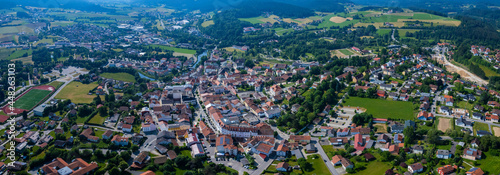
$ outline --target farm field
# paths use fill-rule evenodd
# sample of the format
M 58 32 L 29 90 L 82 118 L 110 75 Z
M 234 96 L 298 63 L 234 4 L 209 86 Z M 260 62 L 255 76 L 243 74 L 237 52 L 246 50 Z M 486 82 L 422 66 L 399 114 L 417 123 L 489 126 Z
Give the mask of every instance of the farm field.
M 447 129 L 450 129 L 451 121 L 451 119 L 442 117 L 438 119 L 440 120 L 439 121 L 438 128 L 437 129 L 443 132 L 446 132 Z
M 390 29 L 378 29 L 376 33 L 380 35 L 383 35 L 390 34 L 392 30 Z
M 208 20 L 210 21 L 205 21 L 201 24 L 203 28 L 204 27 L 207 27 L 214 24 L 214 21 L 212 20 Z
M 42 43 L 53 44 L 54 44 L 53 40 L 51 39 L 43 39 L 41 40 L 40 40 L 34 44 L 35 46 Z
M 134 76 L 128 73 L 103 73 L 99 75 L 106 78 L 117 80 L 119 81 L 130 82 L 135 83 L 136 81 Z
M 52 92 L 51 91 L 38 89 L 31 89 L 31 90 L 22 96 L 17 100 L 15 102 L 14 107 L 16 108 L 28 110 L 32 109 L 32 108 L 48 95 Z
M 60 99 L 69 99 L 74 103 L 91 103 L 95 95 L 88 95 L 89 91 L 90 91 L 97 87 L 98 85 L 97 83 L 83 84 L 79 82 L 71 82 L 66 86 L 57 94 L 55 98 Z
M 148 47 L 154 47 L 154 48 L 158 47 L 162 49 L 169 50 L 180 53 L 191 54 L 196 54 L 196 50 L 187 49 L 179 48 L 172 47 L 163 45 L 151 45 Z
M 259 24 L 268 22 L 270 23 L 274 23 L 278 21 L 273 18 L 279 18 L 278 16 L 274 15 L 270 15 L 269 17 L 265 18 L 261 16 L 249 18 L 238 18 L 239 20 L 244 21 L 251 22 L 249 23 L 255 24 Z M 291 18 L 286 18 L 289 19 Z
M 382 99 L 374 99 L 355 97 L 348 97 L 350 98 L 345 100 L 344 106 L 357 107 L 365 108 L 367 113 L 372 114 L 374 118 L 386 118 L 403 119 L 407 120 L 408 119 L 414 119 L 414 114 L 413 107 L 412 103 L 408 102 L 398 101 L 390 101 Z
M 30 49 L 28 50 L 17 50 L 11 54 L 10 54 L 8 58 L 7 56 L 7 60 L 10 60 L 22 57 L 25 54 L 30 55 L 32 54 L 32 50 Z

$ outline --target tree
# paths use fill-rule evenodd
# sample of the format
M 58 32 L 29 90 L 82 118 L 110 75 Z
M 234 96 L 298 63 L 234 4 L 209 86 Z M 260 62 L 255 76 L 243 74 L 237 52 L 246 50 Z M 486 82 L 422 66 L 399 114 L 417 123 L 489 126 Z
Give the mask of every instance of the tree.
M 253 68 L 255 65 L 253 61 L 249 59 L 247 59 L 244 63 L 245 67 Z
M 97 105 L 102 104 L 102 101 L 99 95 L 97 95 L 93 100 L 94 104 Z
M 439 140 L 439 131 L 435 129 L 430 129 L 427 134 L 427 136 L 426 141 L 431 144 L 436 144 Z
M 116 167 L 114 167 L 108 172 L 111 174 L 120 174 L 120 170 Z
M 415 134 L 413 126 L 409 126 L 411 127 L 406 127 L 403 132 L 404 136 L 405 136 L 404 141 L 405 147 L 407 147 L 412 144 L 415 138 Z
M 125 171 L 129 166 L 127 162 L 123 161 L 121 161 L 119 165 L 119 168 L 122 170 L 120 171 Z
M 298 161 L 299 166 L 304 169 L 304 170 L 310 172 L 308 171 L 312 171 L 312 164 L 309 162 L 304 158 L 299 158 Z

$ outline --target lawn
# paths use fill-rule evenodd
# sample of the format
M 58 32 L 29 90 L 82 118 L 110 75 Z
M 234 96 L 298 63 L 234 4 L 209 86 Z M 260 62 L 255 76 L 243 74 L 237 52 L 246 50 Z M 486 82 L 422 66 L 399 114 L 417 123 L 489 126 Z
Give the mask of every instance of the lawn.
M 88 123 L 92 124 L 101 125 L 102 125 L 107 117 L 108 116 L 100 116 L 100 115 L 98 112 Z
M 347 55 L 352 55 L 355 54 L 347 49 L 341 49 L 339 50 L 342 54 Z
M 376 128 L 377 128 L 377 133 L 387 133 L 387 125 L 385 124 L 379 123 L 373 124 L 373 127 Z
M 179 48 L 172 47 L 163 45 L 150 45 L 149 47 L 157 48 L 158 47 L 164 50 L 169 50 L 180 53 L 191 54 L 196 54 L 196 50 L 187 49 Z
M 204 27 L 207 27 L 214 24 L 214 21 L 212 20 L 208 20 L 210 21 L 205 21 L 201 24 L 203 28 Z
M 185 155 L 186 156 L 191 157 L 191 151 L 189 150 L 182 150 L 181 153 L 181 155 Z
M 90 91 L 97 87 L 98 85 L 97 83 L 83 84 L 82 83 L 73 81 L 66 86 L 57 94 L 55 98 L 58 99 L 69 99 L 74 103 L 91 103 L 93 98 L 97 97 L 94 95 L 88 95 L 89 91 Z
M 481 130 L 488 131 L 489 133 L 489 128 L 488 124 L 484 123 L 476 122 L 474 122 L 473 129 L 474 135 L 476 135 L 476 131 Z
M 355 173 L 355 174 L 360 175 L 364 175 L 381 174 L 385 174 L 385 170 L 386 171 L 391 168 L 391 165 L 387 164 L 389 163 L 380 162 L 376 160 L 369 162 L 365 167 L 367 168 L 363 170 Z
M 332 152 L 336 151 L 337 150 L 333 148 L 333 145 L 321 145 L 321 146 L 323 149 L 325 153 Z
M 103 73 L 99 75 L 102 77 L 106 77 L 104 78 L 112 79 L 120 81 L 129 82 L 135 83 L 136 81 L 134 76 L 128 73 Z
M 28 56 L 32 54 L 32 50 L 30 49 L 26 50 L 22 49 L 24 50 L 17 50 L 11 54 L 9 56 L 7 59 L 8 60 L 10 60 L 18 58 L 23 57 L 24 54 L 28 54 L 26 55 Z
M 313 170 L 314 171 L 308 172 L 303 173 L 305 174 L 313 174 L 317 175 L 322 174 L 329 174 L 329 170 L 323 161 L 323 160 L 319 154 L 318 155 L 319 158 L 315 159 L 313 159 L 313 156 L 308 156 L 307 161 L 312 164 Z
M 411 102 L 395 101 L 390 101 L 382 99 L 374 99 L 355 97 L 349 97 L 343 105 L 345 106 L 358 107 L 362 107 L 366 109 L 366 112 L 372 114 L 374 118 L 383 118 L 402 119 L 406 120 L 410 119 L 414 119 L 414 114 L 413 107 Z
M 489 77 L 496 76 L 500 76 L 500 74 L 485 66 L 480 64 L 474 64 L 478 66 L 484 71 L 485 75 L 485 76 Z
M 263 19 L 263 17 L 259 16 L 260 17 L 245 18 L 237 18 L 242 21 L 246 21 L 251 23 L 253 24 L 257 24 L 266 23 L 258 19 Z
M 500 157 L 491 155 L 489 152 L 483 152 L 483 155 L 481 160 L 479 160 L 475 161 L 481 165 L 477 166 L 479 167 L 487 174 L 499 174 L 500 172 L 500 168 L 498 168 L 498 166 L 500 163 Z M 464 160 L 466 161 L 473 165 L 472 161 L 468 160 Z
M 383 35 L 390 34 L 392 30 L 390 29 L 378 29 L 376 33 L 380 35 Z
M 65 83 L 58 81 L 54 81 L 47 84 L 48 85 L 52 86 L 57 89 L 58 88 Z
M 51 93 L 51 91 L 45 90 L 36 89 L 32 89 L 24 95 L 19 98 L 19 99 L 15 101 L 14 107 L 17 108 L 21 109 L 30 110 L 31 109 L 47 96 Z

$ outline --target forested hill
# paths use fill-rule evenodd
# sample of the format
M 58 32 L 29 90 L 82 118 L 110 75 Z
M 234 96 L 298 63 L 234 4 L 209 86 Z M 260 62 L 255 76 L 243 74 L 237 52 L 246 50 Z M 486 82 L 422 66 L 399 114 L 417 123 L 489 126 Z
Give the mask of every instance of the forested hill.
M 352 3 L 350 0 L 275 0 L 275 1 L 294 5 L 302 7 L 311 9 L 316 11 L 327 12 L 344 12 L 345 9 L 343 4 Z
M 85 0 L 71 0 L 65 1 L 43 0 L 20 0 L 22 1 L 16 0 L 0 0 L 0 9 L 5 9 L 15 7 L 16 5 L 29 6 L 39 7 L 50 8 L 55 8 L 72 9 L 91 12 L 108 12 L 110 13 L 115 11 L 113 9 L 105 8 L 97 4 L 92 3 Z
M 350 3 L 350 0 L 167 0 L 150 0 L 146 1 L 140 0 L 134 0 L 138 3 L 152 5 L 166 5 L 167 7 L 174 8 L 178 10 L 186 10 L 190 11 L 195 10 L 199 10 L 202 12 L 208 12 L 216 10 L 239 9 L 246 10 L 241 12 L 246 17 L 254 17 L 260 15 L 262 11 L 272 12 L 279 16 L 293 17 L 304 16 L 313 13 L 314 10 L 328 12 L 344 12 L 344 3 Z
M 235 15 L 239 18 L 244 18 L 260 16 L 264 12 L 269 12 L 278 16 L 282 17 L 286 17 L 297 18 L 313 16 L 314 12 L 313 10 L 297 6 L 284 3 L 268 1 L 250 1 L 250 0 L 242 3 L 235 7 L 240 11 Z

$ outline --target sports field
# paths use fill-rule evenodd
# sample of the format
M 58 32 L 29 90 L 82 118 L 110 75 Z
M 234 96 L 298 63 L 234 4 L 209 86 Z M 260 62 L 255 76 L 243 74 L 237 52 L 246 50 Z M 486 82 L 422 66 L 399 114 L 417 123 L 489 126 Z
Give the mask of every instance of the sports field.
M 99 75 L 101 76 L 110 79 L 118 80 L 119 81 L 130 82 L 135 83 L 136 81 L 134 76 L 128 73 L 103 73 Z
M 72 82 L 67 85 L 57 94 L 55 98 L 60 99 L 69 99 L 74 103 L 91 103 L 94 97 L 95 99 L 96 95 L 88 95 L 89 91 L 97 87 L 99 85 L 95 83 L 85 84 L 83 84 L 79 82 Z
M 31 89 L 30 91 L 25 94 L 15 101 L 14 107 L 16 108 L 28 110 L 32 109 L 37 104 L 48 95 L 52 92 L 48 90 L 35 89 Z
M 391 101 L 383 99 L 374 99 L 355 97 L 349 97 L 343 105 L 353 107 L 360 107 L 365 108 L 367 113 L 372 114 L 374 118 L 384 118 L 401 119 L 405 119 L 405 120 L 414 118 L 414 114 L 413 107 L 411 102 L 395 101 Z

